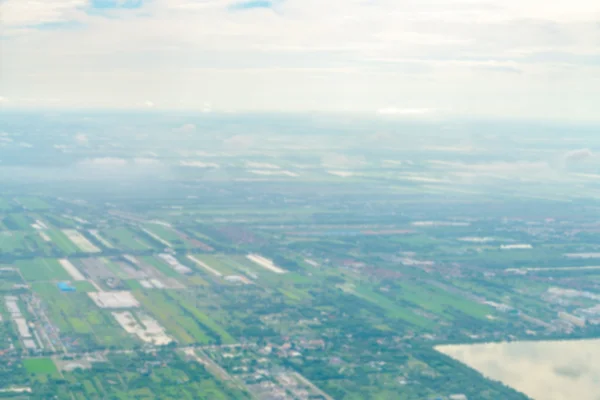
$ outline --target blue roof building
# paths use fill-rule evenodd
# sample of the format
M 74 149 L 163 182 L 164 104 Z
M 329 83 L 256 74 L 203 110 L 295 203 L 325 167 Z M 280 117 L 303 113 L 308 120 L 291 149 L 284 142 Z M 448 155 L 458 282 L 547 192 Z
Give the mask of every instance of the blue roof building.
M 67 282 L 59 282 L 57 285 L 60 291 L 65 292 L 74 292 L 77 290 Z

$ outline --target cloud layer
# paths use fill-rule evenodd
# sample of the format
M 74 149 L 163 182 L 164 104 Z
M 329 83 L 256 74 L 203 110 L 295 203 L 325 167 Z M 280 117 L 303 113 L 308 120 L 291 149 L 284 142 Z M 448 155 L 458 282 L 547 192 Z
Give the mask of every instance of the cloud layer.
M 205 109 L 208 102 L 215 111 L 271 110 L 276 111 L 357 111 L 376 114 L 377 110 L 395 110 L 395 115 L 408 115 L 446 113 L 462 115 L 582 119 L 598 118 L 595 105 L 600 104 L 600 3 L 593 0 L 574 0 L 568 3 L 537 0 L 431 1 L 399 0 L 288 0 L 274 1 L 186 0 L 46 0 L 38 2 L 4 0 L 0 5 L 3 21 L 3 51 L 0 90 L 5 105 L 23 106 Z

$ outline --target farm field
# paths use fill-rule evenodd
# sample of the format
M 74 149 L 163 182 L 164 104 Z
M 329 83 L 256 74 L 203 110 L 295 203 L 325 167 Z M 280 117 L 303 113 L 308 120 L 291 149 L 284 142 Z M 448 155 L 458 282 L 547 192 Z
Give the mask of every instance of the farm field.
M 2 220 L 3 225 L 9 230 L 13 230 L 28 231 L 32 229 L 30 225 L 34 222 L 27 216 L 29 215 L 16 213 L 12 213 L 3 217 Z
M 69 280 L 72 278 L 67 271 L 61 266 L 58 260 L 54 259 L 38 258 L 40 259 L 26 260 L 21 260 L 16 262 L 15 265 L 19 270 L 24 279 L 29 282 L 33 282 L 46 281 L 51 282 Z
M 70 229 L 64 229 L 63 232 L 68 239 L 73 243 L 74 243 L 77 248 L 83 252 L 94 253 L 100 252 L 100 249 L 94 245 L 84 236 L 76 230 Z
M 196 344 L 205 344 L 214 343 L 208 333 L 199 322 L 195 320 L 193 315 L 183 308 L 167 295 L 156 291 L 144 293 L 140 291 L 133 292 L 138 300 L 139 299 L 144 308 L 150 312 L 167 330 L 167 332 L 174 336 L 178 341 L 185 345 Z
M 142 239 L 135 233 L 131 229 L 123 227 L 106 230 L 102 230 L 98 232 L 115 246 L 127 251 L 142 251 L 152 249 L 152 246 Z
M 51 238 L 52 243 L 64 254 L 68 255 L 75 254 L 81 250 L 67 237 L 65 233 L 59 230 L 55 229 L 51 229 L 46 231 L 47 235 Z
M 52 283 L 43 282 L 31 284 L 33 291 L 40 296 L 48 308 L 48 313 L 51 321 L 56 324 L 60 331 L 61 337 L 73 343 L 77 343 L 77 347 L 84 348 L 99 346 L 109 346 L 124 347 L 131 346 L 133 339 L 129 338 L 116 323 L 108 312 L 97 308 L 86 293 L 63 293 Z
M 50 205 L 45 201 L 39 198 L 35 197 L 18 197 L 14 200 L 25 208 L 29 210 L 46 210 L 50 208 Z

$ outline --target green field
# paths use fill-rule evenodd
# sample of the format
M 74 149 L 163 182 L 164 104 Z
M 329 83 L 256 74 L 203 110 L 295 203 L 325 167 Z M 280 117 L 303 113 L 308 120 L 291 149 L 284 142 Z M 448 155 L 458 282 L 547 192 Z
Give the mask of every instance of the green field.
M 28 231 L 32 230 L 31 224 L 34 222 L 25 214 L 19 214 L 13 213 L 3 218 L 2 222 L 5 227 L 11 230 L 19 230 Z
M 80 343 L 84 348 L 88 346 L 110 346 L 123 347 L 130 346 L 133 341 L 116 322 L 109 312 L 98 308 L 91 300 L 86 293 L 79 293 L 75 292 L 63 293 L 52 283 L 32 283 L 32 289 L 41 297 L 48 308 L 48 313 L 52 322 L 57 325 L 61 332 L 61 336 L 73 337 L 78 338 Z
M 60 376 L 59 372 L 55 364 L 52 359 L 48 358 L 32 358 L 23 360 L 23 365 L 28 373 L 36 375 L 48 375 L 54 378 L 56 378 Z
M 225 255 L 217 255 L 197 254 L 192 255 L 198 259 L 202 261 L 212 268 L 218 271 L 224 275 L 235 275 L 240 273 L 234 266 L 234 262 Z M 193 267 L 200 271 L 203 274 L 212 274 L 206 270 L 195 263 L 190 263 Z
M 181 275 L 168 265 L 159 259 L 153 256 L 143 256 L 138 259 L 154 267 L 166 276 L 176 278 L 181 278 Z
M 215 343 L 217 339 L 220 343 L 227 344 L 234 343 L 235 339 L 228 334 L 225 330 L 197 308 L 184 299 L 178 292 L 170 290 L 166 291 L 155 291 L 143 293 L 136 291 L 135 296 L 140 300 L 144 307 L 150 311 L 178 340 L 185 344 L 200 343 Z
M 350 292 L 384 309 L 386 313 L 389 317 L 400 319 L 405 321 L 413 325 L 423 328 L 430 328 L 434 326 L 434 322 L 428 319 L 416 314 L 412 311 L 398 304 L 381 294 L 375 292 L 363 285 L 360 285 Z
M 138 235 L 128 228 L 121 227 L 119 228 L 115 228 L 99 231 L 100 235 L 104 237 L 117 248 L 130 251 L 141 251 L 151 249 L 153 248 L 143 240 Z
M 158 236 L 164 240 L 168 242 L 174 247 L 188 247 L 186 242 L 182 240 L 180 236 L 170 228 L 161 225 L 155 224 L 145 224 L 144 228 Z
M 449 313 L 450 309 L 456 309 L 470 316 L 481 319 L 486 319 L 486 316 L 493 313 L 493 309 L 491 307 L 474 302 L 454 294 L 449 293 L 439 288 L 432 286 L 402 284 L 401 298 L 414 304 L 422 308 L 443 316 L 448 319 L 454 319 Z
M 91 283 L 88 281 L 74 281 L 70 284 L 79 292 L 93 292 L 97 291 L 96 287 Z
M 14 206 L 12 202 L 4 198 L 0 198 L 0 211 L 7 211 L 13 208 L 13 206 Z
M 19 269 L 24 279 L 29 282 L 48 281 L 57 281 L 70 280 L 71 276 L 64 269 L 56 259 L 48 259 L 38 258 L 40 259 L 26 260 L 19 260 L 15 262 L 15 266 Z
M 60 251 L 68 255 L 76 253 L 81 251 L 61 230 L 52 229 L 45 231 L 51 239 L 53 243 L 57 246 Z
M 35 197 L 19 197 L 15 199 L 19 203 L 25 208 L 31 210 L 46 210 L 50 208 L 50 205 L 43 200 L 39 198 Z
M 5 253 L 22 253 L 27 252 L 28 248 L 27 243 L 27 234 L 23 232 L 17 231 L 4 231 L 0 233 L 0 252 Z
M 191 314 L 182 309 L 177 303 L 171 300 L 161 291 L 144 292 L 138 291 L 134 291 L 135 297 L 140 301 L 144 308 L 151 312 L 161 324 L 183 344 L 206 344 L 214 342 L 207 333 L 198 323 Z

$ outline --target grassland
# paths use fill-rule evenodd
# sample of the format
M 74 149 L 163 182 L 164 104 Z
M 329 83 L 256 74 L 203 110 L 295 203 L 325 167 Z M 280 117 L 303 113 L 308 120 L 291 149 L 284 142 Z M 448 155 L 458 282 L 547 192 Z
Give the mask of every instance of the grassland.
M 392 318 L 403 320 L 411 324 L 421 328 L 430 328 L 434 326 L 434 322 L 428 319 L 416 314 L 411 310 L 400 305 L 381 294 L 375 292 L 366 286 L 362 285 L 358 285 L 355 289 L 349 290 L 349 292 L 372 303 L 377 306 L 382 308 L 386 313 L 386 315 Z
M 50 205 L 42 199 L 35 197 L 19 197 L 15 200 L 25 208 L 31 210 L 46 210 L 50 208 Z
M 474 302 L 460 296 L 446 292 L 442 289 L 431 286 L 402 284 L 402 289 L 401 298 L 422 308 L 435 313 L 449 319 L 454 319 L 450 313 L 451 309 L 458 310 L 470 316 L 481 319 L 485 319 L 487 315 L 492 314 L 493 310 L 491 307 Z
M 4 231 L 0 233 L 0 252 L 5 253 L 9 253 L 28 252 L 27 240 L 26 242 L 27 235 L 25 232 L 15 231 Z
M 4 198 L 1 198 L 0 196 L 0 211 L 7 211 L 13 208 L 13 203 L 10 201 Z
M 157 258 L 153 256 L 143 256 L 138 259 L 154 267 L 166 276 L 176 278 L 181 278 L 181 275 L 168 265 Z
M 76 339 L 80 339 L 81 345 L 94 345 L 123 347 L 130 346 L 132 341 L 107 311 L 99 309 L 89 298 L 85 293 L 63 293 L 52 283 L 33 283 L 32 288 L 44 301 L 48 308 L 49 317 L 53 323 L 57 325 L 61 332 L 61 336 Z
M 225 276 L 238 274 L 239 272 L 234 266 L 232 262 L 227 256 L 223 255 L 215 255 L 197 254 L 192 255 L 198 259 L 202 261 L 212 268 L 219 272 Z M 200 271 L 203 274 L 209 273 L 207 271 L 199 266 L 195 263 L 193 263 L 193 267 Z
M 51 239 L 53 243 L 57 246 L 60 251 L 68 255 L 80 252 L 80 250 L 61 230 L 52 229 L 45 231 Z
M 170 332 L 183 344 L 191 344 L 196 343 L 201 344 L 214 343 L 219 342 L 225 344 L 235 343 L 235 339 L 230 335 L 219 325 L 187 300 L 183 298 L 180 293 L 170 290 L 158 291 L 146 292 L 136 291 L 135 296 L 139 299 L 143 306 L 151 312 L 159 321 Z
M 130 229 L 125 227 L 119 227 L 100 231 L 100 234 L 117 247 L 127 251 L 141 251 L 151 249 L 153 248 L 143 240 L 134 232 Z
M 168 242 L 175 247 L 180 247 L 184 246 L 188 248 L 187 243 L 185 243 L 182 239 L 176 232 L 169 228 L 161 225 L 155 224 L 145 224 L 144 228 L 156 235 L 162 239 Z
M 31 358 L 23 360 L 23 365 L 28 373 L 36 375 L 48 375 L 54 378 L 60 377 L 59 372 L 55 364 L 52 359 L 48 358 Z
M 29 282 L 68 280 L 72 279 L 68 273 L 60 264 L 57 259 L 50 259 L 38 258 L 40 259 L 26 260 L 19 260 L 14 264 L 20 271 L 24 279 Z
M 170 333 L 181 343 L 185 345 L 194 344 L 208 344 L 214 342 L 204 329 L 194 318 L 195 317 L 184 310 L 161 291 L 144 292 L 140 291 L 134 291 L 135 296 L 140 302 L 144 308 L 151 312 L 158 321 L 166 328 L 168 333 Z
M 33 222 L 27 215 L 23 214 L 13 213 L 3 218 L 3 223 L 6 228 L 12 230 L 17 230 L 28 231 L 32 229 L 31 225 Z

